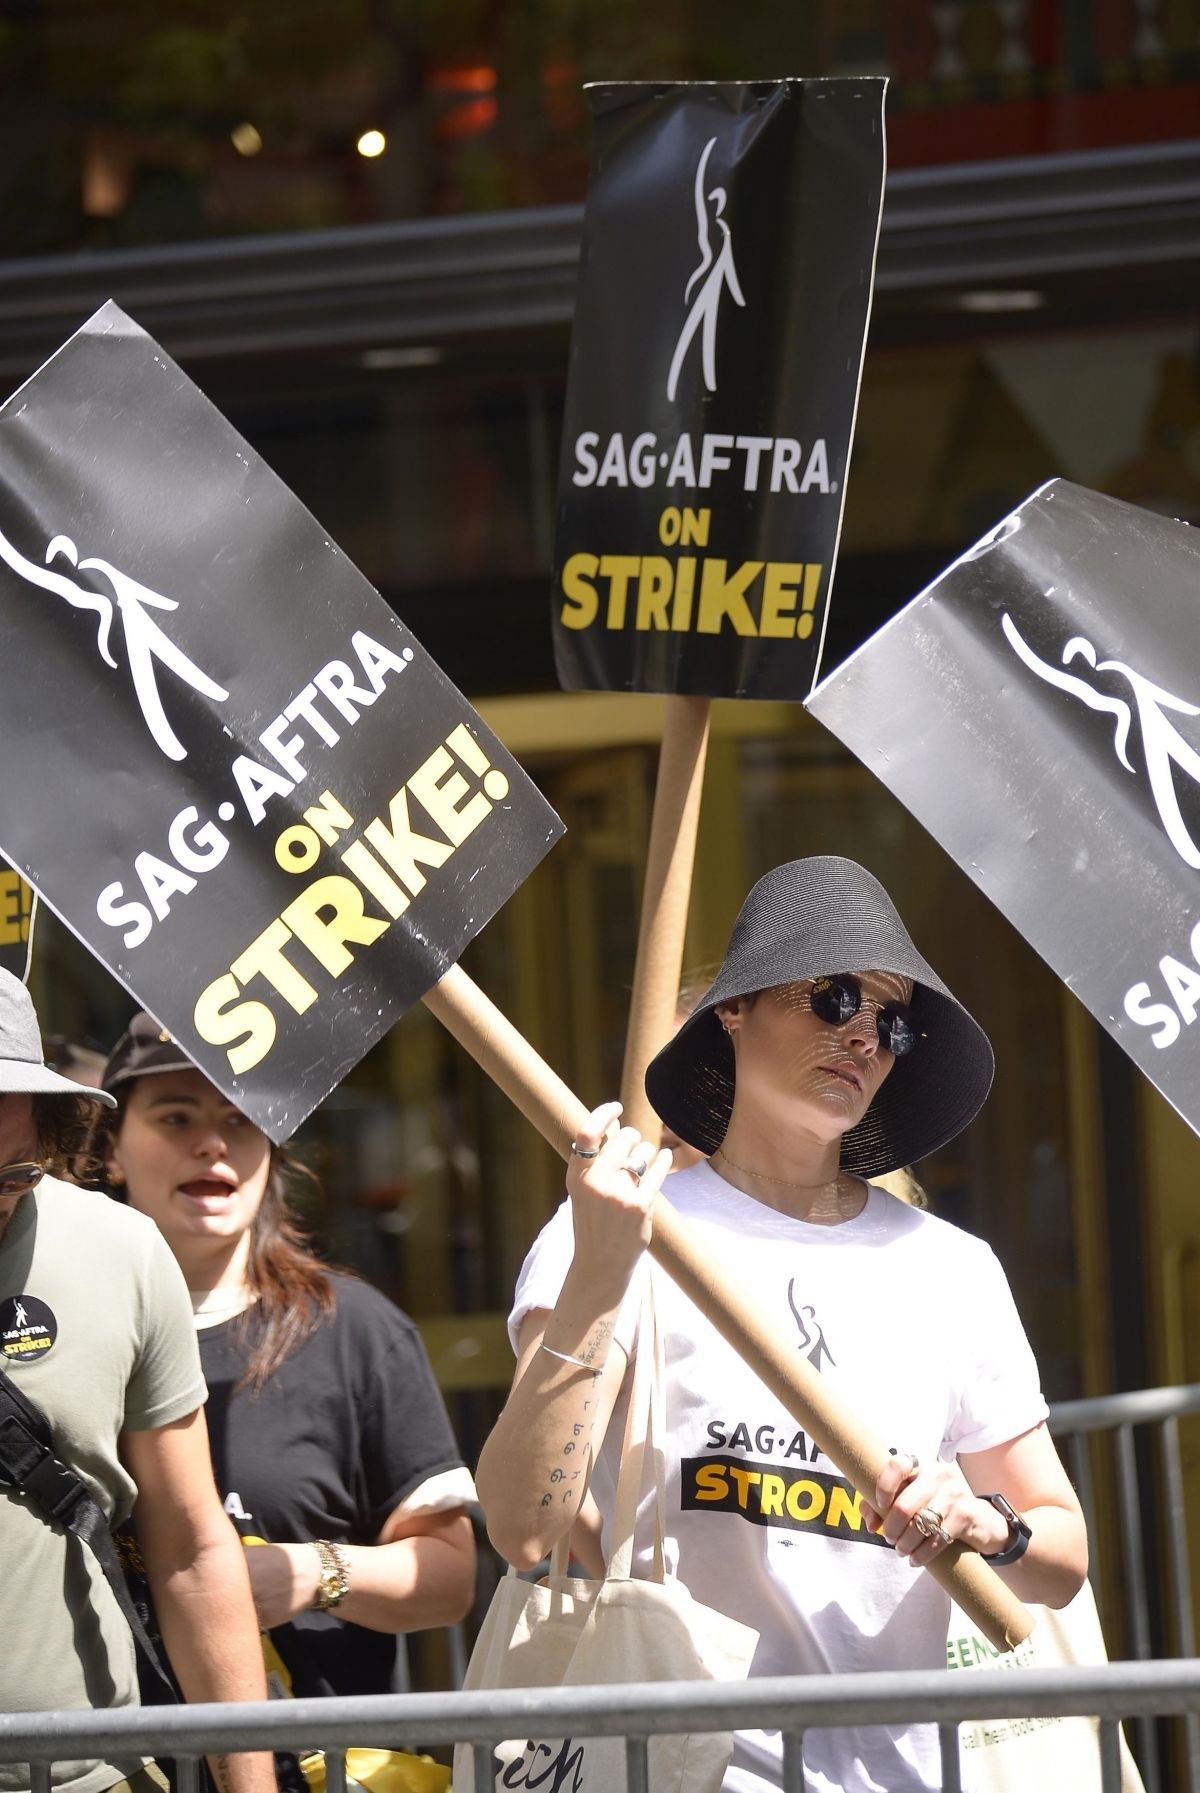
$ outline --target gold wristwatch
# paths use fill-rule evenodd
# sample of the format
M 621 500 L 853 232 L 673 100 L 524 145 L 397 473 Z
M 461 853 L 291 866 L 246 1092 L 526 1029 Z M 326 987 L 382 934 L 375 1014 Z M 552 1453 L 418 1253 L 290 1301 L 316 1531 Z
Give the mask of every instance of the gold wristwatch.
M 341 1545 L 327 1540 L 317 1539 L 312 1541 L 320 1562 L 320 1576 L 312 1604 L 314 1610 L 328 1611 L 337 1607 L 349 1592 L 350 1572 L 349 1560 Z

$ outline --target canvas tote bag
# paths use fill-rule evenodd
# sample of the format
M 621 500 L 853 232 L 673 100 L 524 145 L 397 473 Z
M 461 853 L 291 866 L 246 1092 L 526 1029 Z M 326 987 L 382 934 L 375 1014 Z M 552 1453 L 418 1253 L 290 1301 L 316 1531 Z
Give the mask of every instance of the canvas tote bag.
M 1071 1793 L 1101 1793 L 1098 1722 L 1086 1717 L 1008 1718 L 965 1723 L 959 1728 L 964 1785 L 974 1793 L 1040 1793 L 1040 1789 L 1069 1789 Z M 1104 1663 L 1107 1655 L 1092 1588 L 1087 1582 L 1065 1609 L 1030 1608 L 1037 1621 L 1032 1634 L 1014 1651 L 1001 1656 L 956 1606 L 952 1606 L 948 1646 L 949 1667 L 974 1672 L 1019 1672 L 1023 1669 Z M 1144 1793 L 1143 1784 L 1122 1731 L 1120 1793 Z
M 665 1573 L 662 1545 L 665 1515 L 663 1447 L 666 1438 L 663 1347 L 655 1321 L 652 1289 L 644 1306 L 617 1487 L 610 1563 L 602 1582 L 568 1577 L 566 1539 L 554 1548 L 548 1579 L 533 1586 L 510 1570 L 496 1590 L 462 1684 L 467 1689 L 511 1689 L 543 1686 L 651 1683 L 676 1680 L 744 1680 L 759 1639 L 756 1631 L 695 1601 L 683 1585 Z M 494 1793 L 537 1787 L 571 1793 L 626 1793 L 625 1751 L 622 1738 L 561 1738 L 533 1735 L 504 1741 L 494 1752 Z M 717 1793 L 732 1752 L 732 1734 L 702 1733 L 689 1736 L 652 1738 L 649 1745 L 649 1784 L 656 1793 Z M 648 1450 L 655 1474 L 655 1549 L 651 1579 L 633 1579 L 632 1564 L 637 1503 Z M 455 1750 L 453 1793 L 493 1793 L 493 1788 L 476 1790 L 471 1748 L 462 1744 Z

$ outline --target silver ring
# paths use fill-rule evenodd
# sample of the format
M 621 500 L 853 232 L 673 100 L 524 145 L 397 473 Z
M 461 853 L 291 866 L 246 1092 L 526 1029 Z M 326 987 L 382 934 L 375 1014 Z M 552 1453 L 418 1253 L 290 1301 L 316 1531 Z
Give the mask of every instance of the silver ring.
M 950 1535 L 945 1528 L 942 1516 L 929 1506 L 919 1510 L 914 1516 L 912 1521 L 923 1538 L 944 1545 L 952 1541 Z
M 572 1142 L 569 1149 L 572 1154 L 584 1159 L 592 1159 L 598 1156 L 601 1149 L 601 1147 L 590 1149 L 581 1148 L 577 1142 Z
M 644 1160 L 632 1155 L 624 1167 L 631 1176 L 639 1183 L 648 1170 L 651 1160 L 647 1159 Z

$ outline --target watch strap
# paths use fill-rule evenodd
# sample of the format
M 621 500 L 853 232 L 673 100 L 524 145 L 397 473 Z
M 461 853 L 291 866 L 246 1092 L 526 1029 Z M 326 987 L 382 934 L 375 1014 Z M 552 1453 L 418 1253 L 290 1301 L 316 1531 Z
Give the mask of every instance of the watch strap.
M 993 1506 L 1009 1524 L 1009 1540 L 999 1551 L 982 1555 L 982 1560 L 994 1567 L 1005 1567 L 1014 1564 L 1026 1553 L 1032 1534 L 1030 1526 L 1012 1506 L 1003 1494 L 996 1492 L 978 1496 Z

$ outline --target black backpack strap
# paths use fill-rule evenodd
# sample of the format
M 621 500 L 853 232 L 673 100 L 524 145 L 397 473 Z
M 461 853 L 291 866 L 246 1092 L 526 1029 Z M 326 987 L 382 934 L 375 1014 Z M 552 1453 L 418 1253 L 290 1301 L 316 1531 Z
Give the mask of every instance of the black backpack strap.
M 96 1557 L 147 1665 L 168 1690 L 172 1703 L 179 1698 L 130 1596 L 105 1515 L 78 1475 L 56 1456 L 51 1426 L 43 1413 L 0 1366 L 0 1486 L 17 1488 L 49 1521 L 56 1522 L 82 1542 Z

